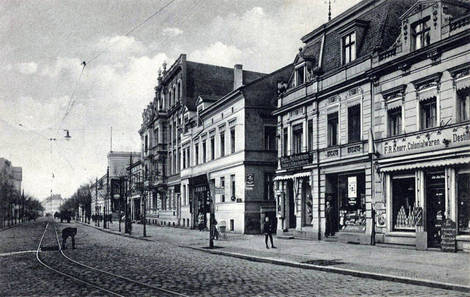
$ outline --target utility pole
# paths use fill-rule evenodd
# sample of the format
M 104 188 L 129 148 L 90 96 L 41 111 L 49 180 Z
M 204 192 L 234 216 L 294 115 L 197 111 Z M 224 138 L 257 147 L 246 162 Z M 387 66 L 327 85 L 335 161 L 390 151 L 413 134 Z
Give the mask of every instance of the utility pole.
M 106 185 L 106 193 L 104 199 L 104 219 L 103 226 L 106 230 L 107 226 L 109 229 L 109 221 L 107 225 L 107 215 L 108 207 L 107 203 L 109 192 L 109 165 L 107 168 L 106 180 L 107 178 Z

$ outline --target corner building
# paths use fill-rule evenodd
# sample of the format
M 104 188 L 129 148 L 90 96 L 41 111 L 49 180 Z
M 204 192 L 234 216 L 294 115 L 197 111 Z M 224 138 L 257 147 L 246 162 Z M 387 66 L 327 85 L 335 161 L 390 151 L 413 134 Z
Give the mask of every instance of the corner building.
M 373 56 L 371 76 L 373 80 L 374 96 L 374 132 L 376 143 L 376 156 L 373 171 L 375 183 L 373 204 L 377 214 L 377 241 L 414 246 L 419 249 L 445 248 L 444 237 L 453 231 L 455 235 L 450 244 L 466 251 L 470 250 L 470 51 L 470 3 L 466 1 L 443 1 L 417 1 L 404 13 L 400 15 L 399 35 L 390 47 L 385 47 Z M 451 226 L 444 232 L 444 225 L 449 218 Z
M 401 23 L 399 18 L 415 1 L 369 1 L 361 2 L 302 38 L 304 45 L 294 59 L 294 70 L 287 81 L 279 85 L 278 108 L 273 114 L 277 116 L 278 154 L 278 164 L 275 180 L 275 187 L 278 224 L 277 234 L 312 239 L 323 239 L 329 234 L 333 240 L 366 244 L 371 244 L 372 224 L 372 143 L 373 116 L 372 111 L 373 86 L 369 73 L 373 67 L 370 56 L 380 48 L 388 48 L 394 43 L 399 33 Z

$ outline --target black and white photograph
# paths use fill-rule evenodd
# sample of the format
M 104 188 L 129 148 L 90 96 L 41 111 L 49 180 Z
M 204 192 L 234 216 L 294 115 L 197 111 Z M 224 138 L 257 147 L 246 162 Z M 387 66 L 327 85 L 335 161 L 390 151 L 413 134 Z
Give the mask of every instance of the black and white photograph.
M 464 296 L 470 296 L 470 0 L 0 0 L 0 296 Z

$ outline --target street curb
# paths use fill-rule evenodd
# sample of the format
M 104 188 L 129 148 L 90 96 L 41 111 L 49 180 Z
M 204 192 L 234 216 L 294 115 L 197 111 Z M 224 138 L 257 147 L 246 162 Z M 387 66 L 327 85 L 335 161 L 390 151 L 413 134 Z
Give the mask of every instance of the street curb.
M 179 245 L 183 248 L 187 248 L 207 253 L 231 257 L 247 260 L 255 262 L 268 263 L 276 265 L 286 266 L 304 269 L 308 269 L 353 276 L 378 280 L 382 280 L 408 284 L 418 285 L 435 288 L 465 292 L 470 292 L 470 286 L 440 282 L 424 279 L 418 279 L 392 275 L 361 271 L 343 268 L 322 266 L 311 264 L 302 263 L 286 260 L 282 260 L 266 257 L 262 257 L 218 250 L 211 250 L 198 247 Z
M 121 233 L 117 231 L 110 230 L 101 228 L 102 227 L 93 226 L 82 222 L 76 221 L 75 222 L 85 226 L 93 228 L 106 233 L 122 236 L 123 237 L 135 239 L 149 242 L 153 242 L 153 240 L 145 238 L 133 236 L 134 235 L 128 235 Z

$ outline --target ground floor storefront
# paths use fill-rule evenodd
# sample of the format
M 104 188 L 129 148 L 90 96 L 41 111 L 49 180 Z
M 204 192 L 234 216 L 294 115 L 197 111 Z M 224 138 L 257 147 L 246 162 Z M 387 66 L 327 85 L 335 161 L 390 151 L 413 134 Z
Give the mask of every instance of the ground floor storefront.
M 381 169 L 385 201 L 378 209 L 377 226 L 377 240 L 381 242 L 416 246 L 419 250 L 431 248 L 469 250 L 470 238 L 470 157 L 462 157 L 450 158 L 425 162 L 417 162 L 395 166 L 383 167 Z
M 317 239 L 331 238 L 338 241 L 370 244 L 371 240 L 371 177 L 370 162 L 366 161 L 350 164 L 331 164 L 327 166 L 305 168 L 289 173 L 277 173 L 275 180 L 276 204 L 277 215 L 279 222 L 277 230 L 279 235 L 289 235 L 300 238 Z

